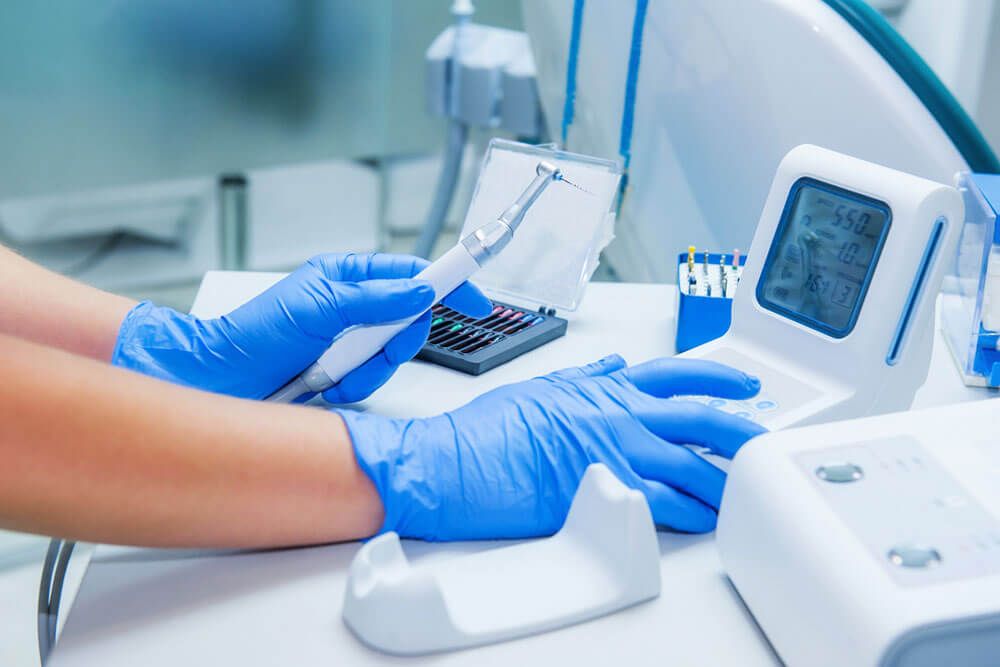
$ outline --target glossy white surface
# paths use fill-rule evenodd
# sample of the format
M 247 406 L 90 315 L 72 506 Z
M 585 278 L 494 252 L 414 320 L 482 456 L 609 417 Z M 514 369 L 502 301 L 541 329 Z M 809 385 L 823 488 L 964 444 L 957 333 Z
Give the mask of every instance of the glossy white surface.
M 101 547 L 97 551 L 49 665 L 55 667 L 135 665 L 138 655 L 145 667 L 185 664 L 239 664 L 249 667 L 282 664 L 386 665 L 400 661 L 362 646 L 340 620 L 347 569 L 360 544 L 350 543 L 323 547 L 252 553 L 225 554 Z M 427 657 L 421 662 L 439 665 L 583 664 L 672 665 L 775 665 L 776 658 L 722 573 L 712 535 L 696 536 L 658 533 L 662 589 L 661 597 L 596 621 L 497 645 Z M 632 363 L 673 352 L 674 286 L 592 283 L 579 311 L 570 315 L 568 335 L 477 378 L 418 362 L 406 365 L 368 406 L 388 415 L 426 415 L 452 408 L 491 388 L 619 351 Z M 226 311 L 274 283 L 279 274 L 207 273 L 193 310 L 204 317 Z M 928 384 L 917 394 L 917 406 L 972 400 L 992 394 L 961 385 L 943 341 L 937 337 Z M 412 562 L 494 547 L 496 543 L 430 544 L 406 540 L 403 547 Z
M 677 1 L 648 3 L 635 101 L 629 186 L 609 258 L 623 280 L 673 280 L 674 256 L 691 243 L 717 251 L 748 247 L 774 171 L 783 155 L 797 144 L 811 143 L 944 183 L 966 165 L 947 137 L 914 94 L 870 45 L 822 1 L 748 0 L 736 2 Z M 569 128 L 566 149 L 607 157 L 618 155 L 626 77 L 635 4 L 606 1 L 585 2 L 578 67 L 575 122 Z M 534 46 L 540 93 L 553 137 L 559 137 L 564 102 L 569 32 L 573 3 L 562 0 L 522 0 L 523 17 Z

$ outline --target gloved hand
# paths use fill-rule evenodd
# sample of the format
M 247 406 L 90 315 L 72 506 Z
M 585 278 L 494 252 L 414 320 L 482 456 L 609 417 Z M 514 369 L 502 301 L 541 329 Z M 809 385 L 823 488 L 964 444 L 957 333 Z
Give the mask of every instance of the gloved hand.
M 429 283 L 409 279 L 429 263 L 425 260 L 408 256 L 381 254 L 332 254 L 315 257 L 262 294 L 222 318 L 203 320 L 143 301 L 126 315 L 112 357 L 112 364 L 184 385 L 245 398 L 265 398 L 316 360 L 342 330 L 356 324 L 383 324 L 411 317 L 430 307 L 435 295 Z M 348 403 L 362 400 L 387 381 L 399 365 L 412 358 L 426 341 L 430 325 L 429 312 L 394 337 L 379 354 L 356 369 L 322 395 L 331 403 Z M 490 301 L 470 283 L 463 284 L 443 300 L 446 305 L 472 317 L 484 317 L 492 311 Z
M 685 532 L 707 532 L 714 528 L 726 474 L 681 444 L 701 445 L 730 458 L 744 442 L 765 430 L 757 424 L 692 401 L 665 400 L 676 395 L 709 395 L 737 399 L 749 398 L 759 391 L 758 379 L 711 361 L 660 358 L 628 369 L 620 356 L 614 355 L 582 368 L 573 368 L 496 389 L 451 412 L 425 419 L 390 419 L 352 411 L 341 412 L 351 436 L 359 465 L 374 482 L 385 507 L 383 530 L 429 540 L 520 538 L 551 534 L 561 527 L 586 467 L 592 463 L 605 463 L 624 484 L 645 494 L 656 524 Z

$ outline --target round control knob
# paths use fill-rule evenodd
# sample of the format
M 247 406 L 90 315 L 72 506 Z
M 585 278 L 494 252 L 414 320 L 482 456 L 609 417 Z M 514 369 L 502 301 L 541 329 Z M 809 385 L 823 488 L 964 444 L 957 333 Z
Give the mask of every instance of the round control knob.
M 893 547 L 888 553 L 888 558 L 895 566 L 910 568 L 925 568 L 938 565 L 941 561 L 940 554 L 934 548 L 918 545 L 906 544 Z
M 858 465 L 846 462 L 838 462 L 822 465 L 817 468 L 815 472 L 818 477 L 823 480 L 832 483 L 848 483 L 858 481 L 864 477 L 863 469 Z

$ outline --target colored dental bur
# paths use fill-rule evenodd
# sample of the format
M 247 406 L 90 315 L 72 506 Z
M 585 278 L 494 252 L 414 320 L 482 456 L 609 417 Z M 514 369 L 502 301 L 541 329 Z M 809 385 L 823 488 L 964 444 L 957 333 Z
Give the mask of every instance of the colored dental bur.
M 692 245 L 688 247 L 687 267 L 688 269 L 688 293 L 691 294 L 695 293 L 697 289 L 697 278 L 694 272 L 694 267 L 696 247 Z
M 431 337 L 430 342 L 437 344 L 442 344 L 447 341 L 457 337 L 458 333 L 464 328 L 462 324 L 458 323 L 444 329 L 434 336 Z

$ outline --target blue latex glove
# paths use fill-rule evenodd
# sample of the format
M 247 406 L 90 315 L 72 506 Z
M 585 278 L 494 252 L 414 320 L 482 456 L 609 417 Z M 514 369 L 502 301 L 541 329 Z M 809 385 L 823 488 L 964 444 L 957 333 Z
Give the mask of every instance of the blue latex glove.
M 708 532 L 714 528 L 726 474 L 681 444 L 701 445 L 730 458 L 745 441 L 765 431 L 757 424 L 692 401 L 665 400 L 675 395 L 709 395 L 737 399 L 749 398 L 759 391 L 759 380 L 713 361 L 660 359 L 629 368 L 617 354 L 582 368 L 573 368 L 491 391 L 454 411 L 426 419 L 391 419 L 350 411 L 341 412 L 352 438 L 358 462 L 375 484 L 385 507 L 384 531 L 393 530 L 403 536 L 434 540 L 517 538 L 551 534 L 561 527 L 586 467 L 592 463 L 605 463 L 623 483 L 645 494 L 656 524 L 686 532 Z
M 265 398 L 315 361 L 339 333 L 354 324 L 381 324 L 411 317 L 430 307 L 434 299 L 433 287 L 423 281 L 409 279 L 429 264 L 426 260 L 409 256 L 382 254 L 317 256 L 259 296 L 222 318 L 204 320 L 144 301 L 129 312 L 122 324 L 111 363 L 186 386 L 247 398 Z M 415 356 L 427 338 L 431 320 L 429 311 L 387 343 L 382 352 L 350 373 L 322 395 L 331 403 L 350 403 L 364 399 L 389 379 L 399 365 Z M 446 305 L 472 317 L 483 317 L 491 313 L 491 302 L 470 283 L 463 284 L 443 300 Z

